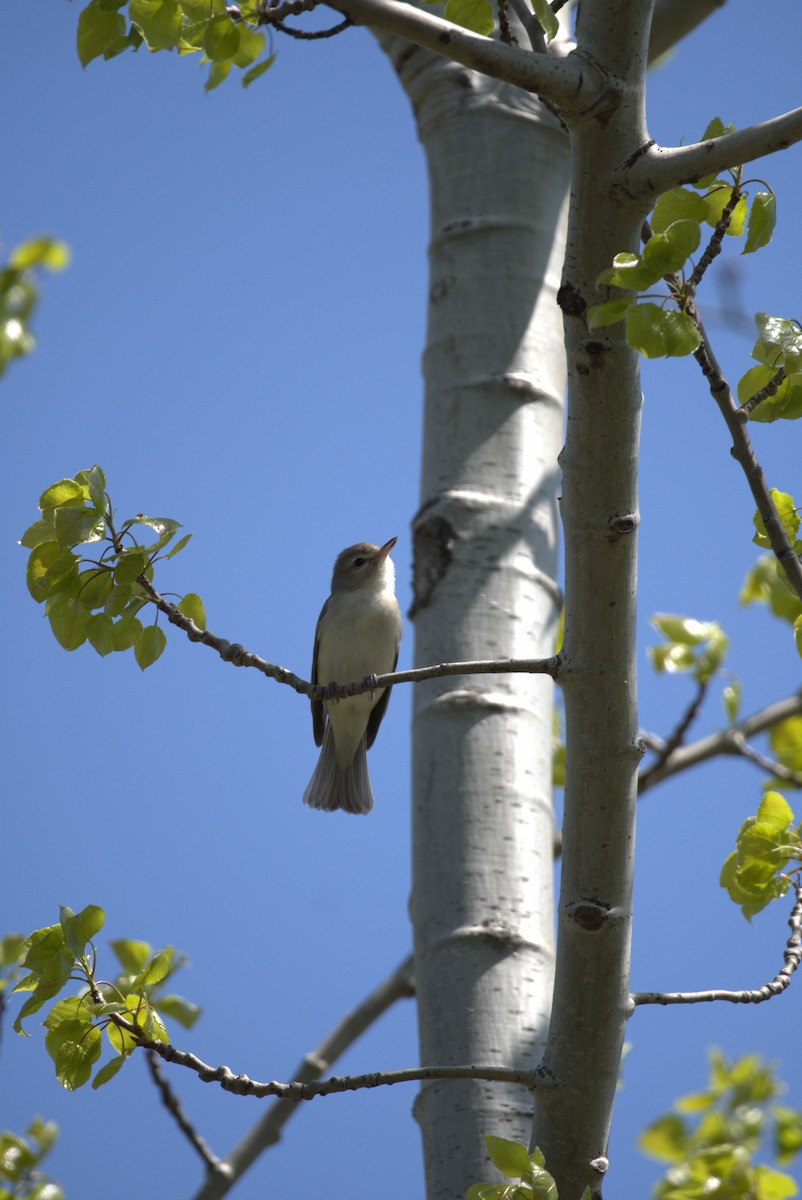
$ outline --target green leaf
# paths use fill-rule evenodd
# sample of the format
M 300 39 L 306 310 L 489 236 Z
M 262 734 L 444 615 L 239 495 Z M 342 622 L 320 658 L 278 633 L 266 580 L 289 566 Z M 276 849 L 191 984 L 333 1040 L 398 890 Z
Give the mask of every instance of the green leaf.
M 800 525 L 800 518 L 793 497 L 776 489 L 772 488 L 770 494 L 782 525 L 792 543 L 795 541 Z M 753 516 L 753 522 L 756 532 L 752 539 L 755 545 L 765 548 L 770 548 L 771 543 L 768 537 L 763 519 L 757 509 Z
M 688 1148 L 688 1132 L 682 1119 L 676 1115 L 670 1114 L 659 1119 L 648 1126 L 638 1138 L 639 1148 L 646 1154 L 661 1161 L 672 1162 L 680 1161 L 686 1156 Z
M 64 548 L 99 541 L 105 537 L 106 527 L 104 518 L 97 513 L 95 509 L 64 507 L 55 510 L 55 528 L 57 541 Z
M 744 254 L 753 252 L 771 242 L 776 222 L 776 198 L 773 192 L 758 192 L 753 198 L 748 220 L 746 243 L 742 252 Z
M 782 795 L 775 791 L 769 791 L 764 796 L 758 808 L 757 816 L 758 822 L 766 825 L 773 830 L 783 833 L 793 821 L 794 815 L 792 811 Z
M 650 220 L 653 231 L 657 234 L 665 232 L 670 225 L 679 220 L 693 220 L 697 225 L 706 219 L 708 209 L 703 199 L 690 189 L 679 187 L 662 194 L 656 204 Z
M 529 1171 L 530 1167 L 529 1151 L 521 1143 L 503 1138 L 487 1135 L 484 1139 L 488 1154 L 494 1166 L 506 1176 L 510 1178 L 519 1178 Z
M 164 953 L 160 951 L 155 955 L 143 966 L 129 987 L 132 992 L 136 992 L 146 987 L 153 986 L 166 978 L 171 971 L 171 959 Z
M 749 369 L 739 381 L 737 387 L 737 394 L 740 405 L 744 404 L 767 385 L 776 374 L 776 368 L 761 364 Z
M 42 235 L 28 239 L 14 248 L 9 258 L 9 266 L 19 270 L 26 270 L 32 267 L 43 266 L 51 270 L 61 270 L 69 266 L 70 256 L 69 248 L 64 242 L 47 235 Z
M 113 623 L 111 618 L 104 613 L 95 613 L 89 619 L 87 626 L 87 639 L 95 651 L 102 657 L 106 656 L 114 651 L 113 634 Z
M 443 12 L 444 18 L 462 27 L 485 36 L 490 36 L 494 28 L 494 19 L 491 4 L 486 0 L 446 0 Z
M 238 51 L 240 42 L 240 29 L 227 14 L 223 14 L 208 22 L 203 37 L 203 50 L 209 60 L 213 62 L 219 62 L 234 58 Z
M 159 997 L 158 1003 L 159 1011 L 165 1015 L 177 1021 L 183 1028 L 188 1029 L 192 1028 L 202 1013 L 202 1009 L 197 1005 L 178 995 L 171 994 Z
M 795 644 L 798 653 L 802 658 L 802 615 L 794 621 L 793 631 Z
M 145 572 L 148 562 L 148 556 L 139 549 L 132 549 L 121 553 L 114 571 L 115 584 L 132 583 Z
M 136 644 L 143 632 L 143 628 L 139 619 L 133 616 L 124 616 L 113 624 L 112 633 L 112 640 L 114 651 L 121 652 L 128 650 Z
M 700 140 L 705 141 L 731 133 L 736 131 L 736 126 L 731 123 L 725 125 L 720 117 L 715 117 L 708 124 Z
M 166 647 L 166 637 L 161 628 L 155 625 L 150 625 L 143 630 L 135 645 L 135 659 L 141 670 L 145 670 L 160 657 Z
M 128 1055 L 138 1045 L 138 1041 L 132 1034 L 113 1023 L 109 1023 L 106 1027 L 106 1035 L 112 1046 L 119 1055 Z M 133 1019 L 129 1013 L 129 1019 Z
M 698 223 L 692 220 L 684 219 L 673 222 L 662 234 L 655 234 L 646 242 L 642 256 L 644 267 L 654 274 L 655 281 L 663 276 L 680 270 L 688 258 L 698 247 L 700 239 L 700 231 Z
M 152 948 L 150 944 L 142 941 L 127 939 L 117 939 L 110 942 L 111 948 L 126 973 L 136 975 L 152 955 Z
M 587 324 L 589 330 L 607 326 L 615 323 L 623 319 L 628 309 L 634 302 L 634 298 L 629 297 L 615 300 L 589 308 L 587 312 Z
M 601 272 L 596 280 L 596 286 L 615 286 L 630 290 L 638 291 L 645 290 L 660 279 L 660 273 L 655 273 L 654 269 L 645 267 L 641 256 L 627 252 L 620 252 L 613 258 L 613 266 Z
M 37 603 L 43 602 L 47 596 L 45 577 L 48 570 L 60 556 L 62 552 L 57 542 L 53 541 L 37 545 L 29 556 L 26 571 L 26 582 L 30 594 Z
M 90 614 L 87 608 L 78 601 L 70 597 L 59 599 L 48 612 L 48 616 L 53 634 L 61 646 L 68 651 L 73 651 L 82 645 L 87 637 L 87 628 Z
M 212 62 L 207 80 L 204 86 L 204 90 L 208 93 L 224 82 L 230 72 L 231 66 L 231 60 L 223 60 L 225 61 Z
M 802 417 L 802 374 L 798 372 L 788 376 L 780 385 L 774 395 L 766 398 L 748 415 L 751 421 L 768 423 L 778 419 L 796 420 Z M 775 373 L 771 368 L 757 367 L 752 371 L 768 371 L 770 379 Z
M 739 680 L 732 680 L 730 683 L 726 684 L 722 691 L 722 700 L 726 717 L 729 724 L 732 724 L 737 718 L 740 709 L 741 697 L 741 686 Z
M 651 624 L 660 632 L 671 641 L 688 645 L 698 645 L 710 637 L 717 623 L 707 622 L 702 622 L 696 619 L 672 614 L 654 614 L 651 619 Z
M 192 536 L 192 533 L 188 533 L 179 540 L 165 556 L 169 560 L 185 548 Z
M 42 494 L 39 501 L 39 508 L 43 511 L 47 509 L 60 506 L 72 501 L 83 501 L 84 497 L 83 490 L 79 484 L 73 479 L 63 479 L 47 488 Z
M 55 541 L 55 510 L 49 509 L 45 514 L 30 525 L 19 540 L 19 544 L 28 549 L 33 549 L 44 543 Z
M 276 55 L 273 53 L 246 72 L 242 78 L 242 85 L 246 88 L 263 74 L 273 65 Z M 176 553 L 179 548 L 182 548 L 181 544 L 171 552 Z M 191 535 L 187 535 L 186 539 L 182 539 L 184 545 Z
M 53 597 L 57 594 L 71 588 L 72 584 L 77 584 L 78 576 L 78 561 L 75 555 L 69 550 L 65 550 L 54 559 L 48 567 L 41 582 L 41 587 L 47 597 Z
M 129 0 L 129 15 L 131 20 L 139 29 L 149 50 L 154 53 L 161 50 L 171 50 L 175 48 L 181 36 L 182 30 L 182 18 L 181 9 L 176 0 Z
M 233 59 L 235 65 L 242 69 L 250 67 L 259 57 L 265 48 L 266 38 L 264 34 L 254 31 L 245 25 L 241 25 L 239 47 L 237 52 Z
M 108 569 L 95 567 L 81 572 L 78 577 L 79 589 L 76 598 L 91 611 L 105 606 L 110 596 L 113 585 L 113 575 Z
M 716 227 L 722 219 L 724 210 L 730 202 L 733 190 L 731 184 L 718 181 L 708 190 L 703 199 L 707 209 L 706 223 L 712 227 Z M 745 197 L 741 195 L 732 211 L 726 231 L 727 236 L 740 236 L 743 232 L 747 211 L 747 202 Z
M 204 605 L 199 595 L 192 593 L 187 593 L 182 599 L 177 607 L 181 613 L 191 619 L 200 630 L 206 630 L 206 621 Z
M 93 939 L 103 926 L 105 918 L 105 911 L 97 905 L 87 905 L 77 916 L 69 909 L 62 906 L 62 913 L 61 922 L 66 944 L 76 958 L 81 957 L 85 950 L 86 944 Z
M 133 591 L 131 584 L 115 584 L 112 589 L 105 605 L 105 613 L 111 617 L 119 617 L 132 597 Z
M 751 354 L 758 361 L 775 368 L 782 366 L 788 375 L 802 372 L 802 332 L 798 323 L 794 321 L 769 315 L 763 312 L 755 314 L 755 321 L 758 331 L 758 340 Z
M 57 1077 L 61 1085 L 66 1089 L 72 1091 L 86 1083 L 91 1075 L 92 1067 L 100 1055 L 102 1042 L 100 1031 L 90 1024 L 79 1021 L 65 1021 L 48 1032 L 45 1039 L 48 1051 L 55 1063 Z
M 687 314 L 673 310 L 667 311 L 651 303 L 640 303 L 632 306 L 625 315 L 627 338 L 630 345 L 648 358 L 667 356 L 684 356 L 692 353 L 698 348 L 700 341 L 699 335 L 691 319 Z
M 548 40 L 553 40 L 557 35 L 559 31 L 559 23 L 556 16 L 547 0 L 532 0 L 532 9 Z
M 117 1055 L 97 1071 L 92 1082 L 92 1088 L 96 1089 L 102 1086 L 111 1080 L 118 1072 L 127 1060 L 128 1055 Z
M 125 34 L 125 20 L 119 13 L 104 11 L 96 0 L 92 0 L 79 15 L 77 35 L 77 50 L 80 62 L 84 68 L 95 58 L 101 56 L 109 45 Z

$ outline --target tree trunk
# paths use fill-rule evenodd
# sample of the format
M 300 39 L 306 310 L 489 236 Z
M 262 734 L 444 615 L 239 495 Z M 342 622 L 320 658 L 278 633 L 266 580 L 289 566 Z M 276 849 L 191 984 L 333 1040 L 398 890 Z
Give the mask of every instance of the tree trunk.
M 411 99 L 428 163 L 431 193 L 430 277 L 427 342 L 424 356 L 425 404 L 420 510 L 414 520 L 416 665 L 491 657 L 544 657 L 553 653 L 561 597 L 556 583 L 558 454 L 562 439 L 565 375 L 562 321 L 555 298 L 563 259 L 568 150 L 566 134 L 536 99 L 393 38 L 382 40 Z M 421 1063 L 427 1065 L 475 1063 L 533 1068 L 542 1056 L 552 992 L 553 949 L 552 684 L 547 677 L 501 675 L 436 680 L 415 688 L 413 726 L 413 920 Z M 527 1090 L 488 1082 L 428 1083 L 417 1098 L 416 1115 L 422 1129 L 428 1197 L 461 1200 L 468 1185 L 492 1176 L 481 1135 L 494 1134 L 529 1142 L 533 1109 Z

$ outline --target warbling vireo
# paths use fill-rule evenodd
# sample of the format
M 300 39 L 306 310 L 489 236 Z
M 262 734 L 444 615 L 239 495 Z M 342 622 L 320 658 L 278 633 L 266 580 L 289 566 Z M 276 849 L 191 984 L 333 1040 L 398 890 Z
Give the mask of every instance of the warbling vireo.
M 322 608 L 316 627 L 311 682 L 317 684 L 356 682 L 371 674 L 384 674 L 393 671 L 397 662 L 401 630 L 400 612 L 394 593 L 394 566 L 388 555 L 398 539 L 393 538 L 380 547 L 364 542 L 345 548 L 335 560 L 329 597 Z M 323 749 L 302 801 L 313 808 L 329 811 L 338 809 L 357 814 L 368 813 L 374 805 L 365 752 L 372 746 L 388 704 L 391 687 L 339 700 L 315 700 L 311 701 L 314 741 Z

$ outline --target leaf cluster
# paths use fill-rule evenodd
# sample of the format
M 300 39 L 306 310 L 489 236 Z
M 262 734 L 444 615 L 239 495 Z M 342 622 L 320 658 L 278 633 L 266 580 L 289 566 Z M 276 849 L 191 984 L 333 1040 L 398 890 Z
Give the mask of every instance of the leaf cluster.
M 663 636 L 665 641 L 657 646 L 649 648 L 649 655 L 656 672 L 690 672 L 699 683 L 707 683 L 723 664 L 729 645 L 729 641 L 720 624 L 714 621 L 703 622 L 693 618 L 671 614 L 655 614 L 651 619 L 651 623 Z
M 746 237 L 742 253 L 751 253 L 771 242 L 776 218 L 776 201 L 773 191 L 757 191 L 751 202 L 741 179 L 742 170 L 739 166 L 722 178 L 713 175 L 698 179 L 691 187 L 677 187 L 659 196 L 649 221 L 650 234 L 641 254 L 617 253 L 611 267 L 601 272 L 597 280 L 598 288 L 611 287 L 639 294 L 614 299 L 589 308 L 587 320 L 591 330 L 624 321 L 628 344 L 648 358 L 691 355 L 700 346 L 700 334 L 688 307 L 706 266 L 719 252 L 723 237 Z M 706 128 L 702 142 L 735 130 L 716 117 Z M 706 236 L 704 249 L 696 266 L 687 264 L 700 245 L 705 227 L 714 231 Z M 652 288 L 663 280 L 669 285 L 667 291 L 656 294 L 659 304 L 638 296 L 652 295 Z
M 172 1018 L 188 1029 L 201 1013 L 199 1008 L 181 996 L 164 992 L 164 985 L 187 960 L 168 946 L 155 953 L 146 941 L 116 940 L 110 944 L 121 969 L 114 982 L 100 981 L 96 975 L 96 955 L 93 940 L 105 922 L 104 910 L 91 904 L 77 914 L 62 905 L 59 924 L 36 930 L 26 939 L 24 967 L 28 973 L 15 985 L 14 992 L 31 992 L 13 1025 L 16 1031 L 26 1037 L 21 1023 L 76 981 L 81 985 L 79 992 L 56 1000 L 44 1019 L 46 1049 L 53 1061 L 60 1085 L 72 1091 L 89 1081 L 103 1048 L 103 1034 L 115 1054 L 95 1074 L 91 1085 L 96 1089 L 114 1077 L 141 1040 L 168 1042 L 164 1015 Z
M 71 652 L 88 641 L 100 656 L 131 649 L 142 671 L 158 659 L 166 646 L 165 632 L 156 624 L 143 625 L 139 615 L 151 599 L 146 586 L 153 578 L 154 564 L 162 558 L 171 558 L 185 547 L 192 534 L 185 534 L 167 550 L 181 526 L 176 520 L 139 514 L 117 525 L 101 468 L 96 465 L 46 487 L 39 500 L 40 516 L 24 533 L 19 543 L 30 551 L 26 575 L 28 589 L 36 603 L 43 603 L 53 634 L 62 647 Z M 201 598 L 192 592 L 179 601 L 179 609 L 205 629 L 205 615 Z M 90 546 L 97 557 L 86 557 Z M 148 536 L 155 534 L 155 540 L 144 544 Z
M 755 816 L 748 818 L 742 825 L 736 840 L 736 849 L 728 856 L 721 871 L 720 882 L 748 920 L 774 900 L 786 894 L 790 883 L 788 875 L 784 873 L 790 862 L 802 863 L 802 826 L 796 827 L 792 810 L 780 792 L 770 790 L 765 793 Z
M 557 1200 L 556 1183 L 544 1166 L 544 1156 L 537 1147 L 531 1154 L 523 1144 L 508 1139 L 487 1135 L 484 1139 L 491 1162 L 505 1177 L 519 1181 L 512 1184 L 490 1184 L 478 1183 L 471 1186 L 466 1193 L 466 1200 Z
M 6 1130 L 0 1131 L 0 1200 L 64 1200 L 62 1188 L 39 1170 L 40 1165 L 56 1141 L 58 1133 L 56 1124 L 37 1117 L 27 1126 L 25 1137 Z
M 710 1054 L 710 1072 L 708 1089 L 682 1097 L 671 1112 L 652 1123 L 639 1138 L 640 1147 L 646 1154 L 671 1165 L 654 1191 L 658 1200 L 701 1200 L 714 1194 L 719 1200 L 784 1200 L 797 1192 L 796 1185 L 789 1175 L 754 1160 L 762 1145 L 768 1141 L 771 1156 L 780 1167 L 789 1163 L 802 1148 L 802 1113 L 773 1103 L 781 1089 L 772 1066 L 751 1055 L 731 1063 L 716 1049 Z
M 245 88 L 269 69 L 275 58 L 274 53 L 264 54 L 267 43 L 266 35 L 252 27 L 258 20 L 258 7 L 255 0 L 237 6 L 227 6 L 224 0 L 90 0 L 79 16 L 77 39 L 78 57 L 85 68 L 94 58 L 110 59 L 129 49 L 138 50 L 143 44 L 151 52 L 174 51 L 181 55 L 200 54 L 202 63 L 210 66 L 205 88 L 207 93 L 224 81 L 234 66 L 242 71 L 241 81 Z M 128 23 L 123 13 L 127 9 Z
M 744 605 L 756 603 L 765 603 L 776 617 L 786 621 L 792 626 L 797 650 L 802 657 L 802 602 L 792 588 L 775 556 L 771 554 L 761 556 L 747 574 L 740 595 L 740 602 Z M 795 539 L 799 521 L 792 497 L 772 489 L 772 496 L 778 506 L 779 515 L 792 541 L 795 553 L 802 553 L 802 543 Z M 757 512 L 753 519 L 756 529 L 753 541 L 760 545 L 767 544 L 764 525 Z
M 29 239 L 14 248 L 6 264 L 0 268 L 0 377 L 12 361 L 31 353 L 36 344 L 30 325 L 39 297 L 37 269 L 56 271 L 64 269 L 69 264 L 69 251 L 66 244 L 48 235 L 41 235 Z

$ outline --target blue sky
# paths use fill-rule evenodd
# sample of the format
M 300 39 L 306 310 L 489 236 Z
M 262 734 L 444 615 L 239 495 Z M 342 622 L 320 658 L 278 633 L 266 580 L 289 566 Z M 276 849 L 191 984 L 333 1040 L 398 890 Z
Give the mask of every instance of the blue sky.
M 312 46 L 281 40 L 276 66 L 247 92 L 232 80 L 207 98 L 196 61 L 140 52 L 82 70 L 73 49 L 79 3 L 36 0 L 0 9 L 6 176 L 0 222 L 5 249 L 37 231 L 54 231 L 72 246 L 71 269 L 45 281 L 36 352 L 1 381 L 6 487 L 0 544 L 2 622 L 6 635 L 3 930 L 26 931 L 57 919 L 58 904 L 105 906 L 108 934 L 176 945 L 192 959 L 179 988 L 205 1008 L 194 1031 L 172 1030 L 176 1044 L 256 1078 L 287 1078 L 302 1055 L 409 951 L 409 689 L 397 688 L 370 763 L 377 808 L 365 822 L 310 812 L 299 801 L 316 759 L 306 702 L 253 672 L 236 671 L 175 634 L 159 663 L 142 676 L 129 654 L 100 660 L 88 646 L 68 655 L 56 644 L 24 587 L 24 554 L 16 545 L 46 484 L 99 461 L 118 512 L 173 516 L 196 534 L 186 551 L 166 567 L 162 589 L 201 593 L 211 629 L 305 675 L 334 556 L 346 543 L 394 537 L 401 607 L 409 603 L 409 522 L 417 506 L 421 382 L 419 364 L 425 316 L 427 209 L 425 172 L 408 104 L 382 54 L 363 30 Z M 693 362 L 646 366 L 641 497 L 641 698 L 643 727 L 665 732 L 689 695 L 685 680 L 652 678 L 645 656 L 651 611 L 676 611 L 721 620 L 733 640 L 730 666 L 743 679 L 745 712 L 799 687 L 800 667 L 786 630 L 759 609 L 740 610 L 736 593 L 752 559 L 751 502 Z M 728 762 L 648 794 L 640 813 L 633 984 L 637 989 L 758 986 L 781 965 L 787 907 L 746 924 L 718 887 L 718 873 L 742 820 L 756 810 L 760 773 Z M 200 1168 L 153 1096 L 141 1061 L 100 1092 L 62 1093 L 33 1020 L 27 1042 L 4 1030 L 0 1126 L 20 1130 L 35 1112 L 58 1121 L 62 1137 L 49 1162 L 72 1200 L 89 1193 L 139 1200 L 144 1170 L 152 1198 L 192 1195 Z M 714 114 L 742 126 L 798 104 L 798 0 L 775 0 L 755 29 L 753 4 L 732 0 L 650 78 L 649 132 L 665 145 L 695 138 Z M 705 1047 L 716 1043 L 730 1056 L 756 1050 L 781 1063 L 791 1101 L 801 1106 L 798 990 L 767 1006 L 638 1012 L 612 1139 L 612 1189 L 645 1196 L 657 1169 L 633 1149 L 637 1129 L 705 1079 Z M 395 1200 L 420 1192 L 420 1158 L 411 1087 L 315 1100 L 234 1194 L 330 1192 Z M 779 227 L 771 248 L 736 264 L 747 309 L 799 317 L 798 149 L 755 168 L 779 193 Z M 223 1154 L 259 1114 L 258 1103 L 225 1095 L 187 1075 L 174 1082 L 202 1134 Z M 338 1073 L 413 1065 L 417 1058 L 412 1004 L 400 1004 L 337 1065 Z M 800 429 L 786 425 L 758 427 L 754 436 L 771 484 L 799 495 Z M 748 366 L 752 337 L 710 322 L 725 369 L 735 380 Z M 407 625 L 399 665 L 409 665 L 413 633 Z M 714 697 L 699 732 L 721 721 Z

